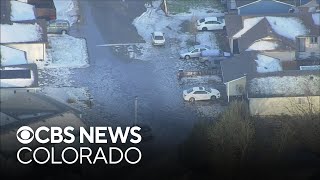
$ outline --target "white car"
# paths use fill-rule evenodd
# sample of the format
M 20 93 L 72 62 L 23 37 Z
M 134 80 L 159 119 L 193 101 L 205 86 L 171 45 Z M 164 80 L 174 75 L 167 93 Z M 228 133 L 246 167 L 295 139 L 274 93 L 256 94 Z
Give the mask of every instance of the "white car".
M 198 20 L 196 26 L 197 30 L 201 31 L 214 30 L 220 30 L 225 29 L 225 21 L 223 17 L 208 17 Z
M 165 44 L 165 40 L 164 33 L 158 31 L 151 33 L 152 35 L 152 44 L 155 45 L 163 45 Z
M 220 92 L 216 89 L 200 87 L 194 87 L 183 91 L 183 97 L 185 101 L 194 102 L 194 101 L 203 100 L 214 100 L 220 98 Z

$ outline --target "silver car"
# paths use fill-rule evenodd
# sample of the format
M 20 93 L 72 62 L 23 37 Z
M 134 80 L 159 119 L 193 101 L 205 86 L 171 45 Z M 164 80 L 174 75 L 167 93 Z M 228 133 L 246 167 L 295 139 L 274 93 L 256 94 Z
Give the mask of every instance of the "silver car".
M 208 50 L 211 50 L 211 47 L 204 45 L 196 45 L 191 47 L 187 49 L 185 49 L 180 51 L 180 58 L 186 59 L 195 58 L 199 58 L 201 56 L 201 52 Z
M 69 22 L 66 20 L 51 20 L 53 21 L 49 21 L 47 25 L 47 33 L 62 34 L 67 34 L 69 32 L 70 26 Z

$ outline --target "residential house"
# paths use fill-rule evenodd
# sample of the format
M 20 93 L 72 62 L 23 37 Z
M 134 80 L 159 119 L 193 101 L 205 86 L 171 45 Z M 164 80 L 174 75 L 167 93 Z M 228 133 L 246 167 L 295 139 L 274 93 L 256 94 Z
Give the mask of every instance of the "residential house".
M 305 35 L 301 35 L 296 37 L 296 53 L 295 55 L 297 60 L 305 60 L 303 61 L 309 60 L 313 61 L 317 64 L 319 64 L 320 60 L 320 12 L 318 13 L 314 13 L 312 14 L 312 18 L 308 18 L 308 16 L 307 15 L 302 18 L 304 18 L 304 22 L 308 24 L 309 29 L 309 33 Z
M 254 51 L 248 51 L 241 54 L 242 55 L 235 56 L 227 60 L 221 62 L 221 67 L 223 83 L 226 85 L 226 90 L 227 94 L 228 102 L 235 97 L 240 97 L 238 96 L 244 97 L 246 93 L 247 76 L 251 74 L 265 73 L 270 72 L 282 71 L 282 65 L 280 60 L 276 58 L 271 57 L 260 52 Z
M 29 63 L 34 63 L 37 61 L 41 61 L 45 59 L 46 53 L 46 46 L 48 42 L 47 39 L 46 22 L 43 20 L 34 20 L 32 21 L 24 21 L 23 23 L 19 23 L 1 24 L 0 40 L 0 44 L 9 47 L 23 51 L 25 51 L 27 55 L 27 59 Z
M 227 15 L 226 18 L 226 28 L 229 40 L 229 44 L 232 54 L 238 54 L 247 51 L 262 51 L 265 53 L 269 53 L 271 56 L 279 58 L 283 60 L 295 60 L 296 43 L 295 41 L 297 36 L 303 36 L 312 35 L 311 33 L 316 30 L 312 20 L 312 13 L 293 13 L 295 14 L 278 15 L 256 16 L 249 16 Z
M 302 115 L 310 113 L 320 113 L 320 74 L 319 70 L 311 71 L 303 71 L 297 70 L 295 71 L 285 71 L 269 73 L 263 73 L 251 75 L 247 76 L 247 94 L 249 102 L 249 106 L 251 115 L 267 116 L 274 115 Z
M 45 52 L 47 41 L 47 37 L 46 24 L 45 20 L 35 20 L 35 6 L 31 5 L 24 2 L 9 0 L 2 0 L 1 3 L 1 21 L 0 44 L 9 47 L 26 52 L 28 63 L 34 63 L 37 61 L 45 59 Z
M 3 94 L 1 89 L 1 97 L 0 128 L 0 159 L 2 175 L 5 176 L 11 173 L 19 173 L 19 175 L 34 173 L 34 168 L 27 168 L 16 160 L 16 153 L 21 147 L 21 143 L 18 143 L 16 134 L 18 129 L 23 126 L 28 126 L 34 130 L 42 126 L 49 127 L 59 127 L 63 128 L 70 126 L 74 128 L 74 134 L 76 137 L 75 143 L 69 145 L 72 146 L 76 146 L 79 141 L 77 135 L 80 128 L 81 127 L 87 128 L 81 117 L 81 113 L 74 109 L 47 96 L 30 92 L 4 93 Z M 27 146 L 33 149 L 42 146 L 51 149 L 51 147 L 55 147 L 55 153 L 61 154 L 61 152 L 65 146 L 65 143 L 55 144 L 40 144 L 34 140 Z M 46 136 L 45 133 L 39 136 Z
M 38 85 L 38 72 L 36 64 L 22 64 L 20 65 L 2 66 L 0 69 L 0 77 L 1 81 L 0 82 L 1 94 L 10 93 L 20 91 L 31 91 L 35 92 L 39 86 Z

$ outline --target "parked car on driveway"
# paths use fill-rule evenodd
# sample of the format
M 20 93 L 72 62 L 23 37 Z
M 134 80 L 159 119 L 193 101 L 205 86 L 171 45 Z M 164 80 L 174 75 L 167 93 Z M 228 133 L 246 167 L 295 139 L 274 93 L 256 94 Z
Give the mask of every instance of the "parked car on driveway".
M 152 44 L 155 45 L 165 45 L 165 40 L 164 33 L 157 31 L 150 34 L 152 34 Z
M 214 100 L 220 98 L 220 92 L 216 89 L 200 87 L 194 87 L 183 91 L 183 97 L 185 101 L 194 102 L 194 101 L 205 100 Z
M 225 21 L 223 17 L 205 17 L 207 18 L 199 19 L 197 22 L 196 26 L 197 30 L 201 31 L 214 30 L 220 30 L 225 29 Z
M 52 20 L 47 23 L 47 33 L 62 34 L 67 34 L 69 32 L 70 26 L 68 21 L 66 20 Z
M 211 50 L 211 47 L 204 45 L 197 45 L 190 47 L 191 48 L 181 50 L 180 53 L 180 58 L 186 59 L 195 58 L 199 58 L 201 56 L 201 52 L 208 50 Z

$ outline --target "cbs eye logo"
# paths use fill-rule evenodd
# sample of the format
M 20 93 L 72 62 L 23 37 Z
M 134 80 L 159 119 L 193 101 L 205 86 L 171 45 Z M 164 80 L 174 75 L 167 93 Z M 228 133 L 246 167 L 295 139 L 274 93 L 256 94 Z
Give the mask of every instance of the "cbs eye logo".
M 19 142 L 23 144 L 29 144 L 34 138 L 34 133 L 32 129 L 30 127 L 26 126 L 23 126 L 19 128 L 16 135 Z

